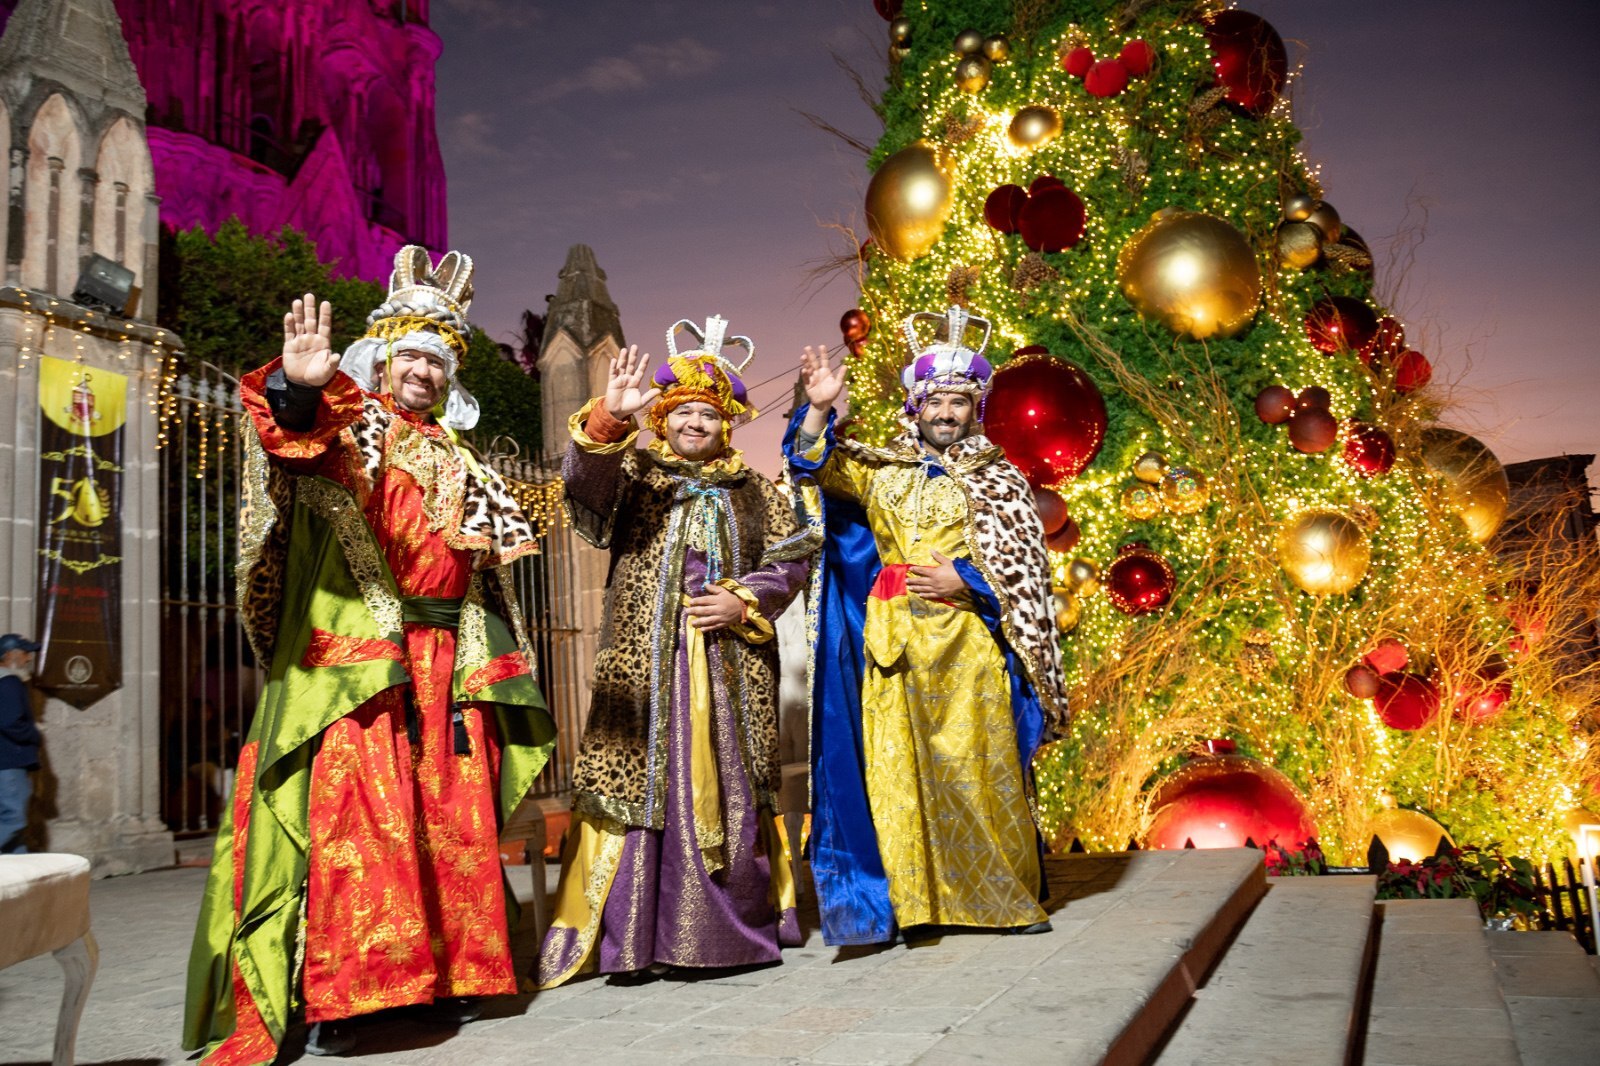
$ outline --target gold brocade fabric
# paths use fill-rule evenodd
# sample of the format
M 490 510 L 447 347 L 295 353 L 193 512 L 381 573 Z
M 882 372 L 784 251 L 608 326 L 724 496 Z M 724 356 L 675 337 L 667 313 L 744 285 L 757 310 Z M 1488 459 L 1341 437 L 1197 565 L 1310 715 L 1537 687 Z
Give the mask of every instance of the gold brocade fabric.
M 899 925 L 937 924 L 1000 927 L 1029 925 L 1047 917 L 1038 902 L 1041 875 L 1036 840 L 1018 757 L 1005 662 L 999 644 L 966 599 L 947 606 L 904 592 L 890 599 L 868 598 L 864 633 L 868 652 L 862 695 L 866 787 L 895 915 Z M 867 464 L 835 451 L 821 476 L 825 492 L 851 497 L 863 504 L 883 564 L 932 565 L 934 550 L 949 558 L 967 557 L 965 497 L 950 477 L 928 478 L 925 467 L 907 463 Z

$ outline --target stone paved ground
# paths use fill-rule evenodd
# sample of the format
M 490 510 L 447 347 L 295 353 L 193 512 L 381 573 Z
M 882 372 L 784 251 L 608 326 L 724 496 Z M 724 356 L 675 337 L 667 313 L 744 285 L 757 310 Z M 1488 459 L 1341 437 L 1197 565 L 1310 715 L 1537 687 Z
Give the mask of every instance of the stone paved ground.
M 1069 885 L 1050 934 L 1026 937 L 969 934 L 880 950 L 827 948 L 814 931 L 803 947 L 786 951 L 781 966 L 619 987 L 603 979 L 584 979 L 550 992 L 494 1001 L 481 1019 L 460 1029 L 431 1027 L 406 1016 L 380 1015 L 368 1022 L 354 1062 L 377 1064 L 756 1063 L 894 1064 L 914 1062 L 940 1045 L 929 1062 L 1097 1061 L 1114 1031 L 1133 1017 L 1215 908 L 1248 874 L 1260 853 L 1146 853 L 1053 863 L 1052 883 Z M 204 871 L 177 869 L 95 882 L 92 897 L 94 930 L 101 946 L 101 965 L 79 1033 L 79 1063 L 154 1066 L 191 1059 L 178 1048 L 185 960 Z M 61 983 L 57 965 L 48 955 L 0 972 L 0 1063 L 47 1063 Z M 521 961 L 532 952 L 530 936 L 517 943 Z M 512 868 L 522 877 L 521 894 L 531 886 L 526 868 Z M 288 1046 L 283 1061 L 297 1057 L 299 1047 Z

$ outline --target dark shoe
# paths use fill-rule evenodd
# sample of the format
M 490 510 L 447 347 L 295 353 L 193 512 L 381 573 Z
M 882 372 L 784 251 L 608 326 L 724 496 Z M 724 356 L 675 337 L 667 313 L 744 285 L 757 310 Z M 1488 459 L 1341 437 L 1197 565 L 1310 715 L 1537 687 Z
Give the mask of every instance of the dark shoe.
M 436 1023 L 459 1026 L 467 1024 L 479 1018 L 483 1012 L 484 1003 L 482 997 L 443 997 L 435 1000 L 426 1010 L 428 1020 Z
M 1047 933 L 1052 931 L 1053 927 L 1050 921 L 1047 919 L 1027 926 L 1004 928 L 1003 933 L 1009 935 L 1029 935 Z
M 353 1025 L 347 1020 L 313 1023 L 307 1030 L 306 1054 L 320 1057 L 343 1056 L 354 1050 L 357 1042 Z

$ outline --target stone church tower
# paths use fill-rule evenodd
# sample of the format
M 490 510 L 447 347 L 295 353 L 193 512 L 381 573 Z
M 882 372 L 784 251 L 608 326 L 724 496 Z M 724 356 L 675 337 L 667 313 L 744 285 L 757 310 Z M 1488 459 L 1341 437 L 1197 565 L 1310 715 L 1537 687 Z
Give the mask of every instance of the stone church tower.
M 45 741 L 28 836 L 31 847 L 85 854 L 99 876 L 171 864 L 174 840 L 160 818 L 158 778 L 160 745 L 159 484 L 155 395 L 164 359 L 180 342 L 155 327 L 158 212 L 144 122 L 145 100 L 112 0 L 20 0 L 0 39 L 0 139 L 9 160 L 9 208 L 0 218 L 0 245 L 5 251 L 4 285 L 0 287 L 0 576 L 0 632 L 37 633 L 40 517 L 41 355 L 66 360 L 96 378 L 103 395 L 124 380 L 127 415 L 122 430 L 120 605 L 121 685 L 81 710 L 56 699 L 38 702 Z M 84 266 L 96 254 L 130 270 L 139 295 L 116 313 L 81 306 L 72 297 Z

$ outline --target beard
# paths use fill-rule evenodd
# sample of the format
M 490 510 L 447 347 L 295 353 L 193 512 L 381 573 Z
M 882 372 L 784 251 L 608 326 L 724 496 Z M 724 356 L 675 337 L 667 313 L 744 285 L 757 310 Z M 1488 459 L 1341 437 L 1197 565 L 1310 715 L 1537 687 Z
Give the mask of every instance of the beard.
M 931 416 L 918 414 L 916 425 L 921 439 L 930 447 L 940 452 L 970 435 L 974 428 L 974 420 L 970 416 L 964 420 L 949 416 Z

